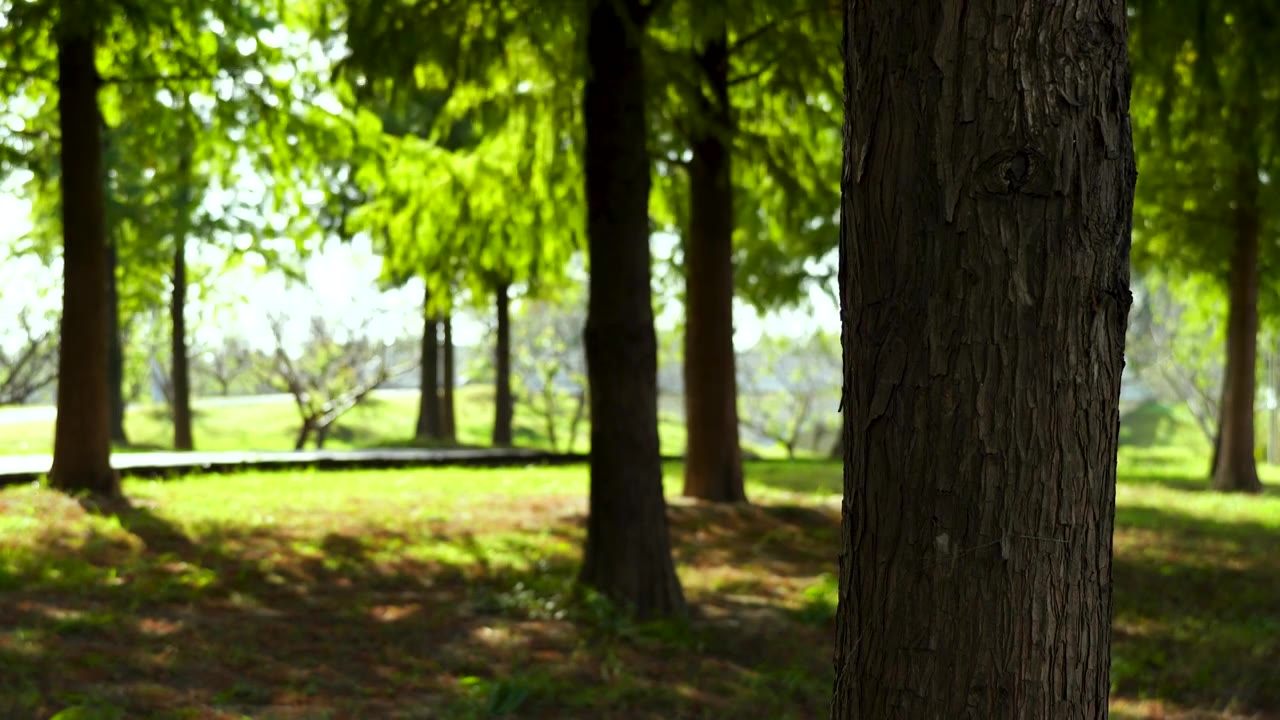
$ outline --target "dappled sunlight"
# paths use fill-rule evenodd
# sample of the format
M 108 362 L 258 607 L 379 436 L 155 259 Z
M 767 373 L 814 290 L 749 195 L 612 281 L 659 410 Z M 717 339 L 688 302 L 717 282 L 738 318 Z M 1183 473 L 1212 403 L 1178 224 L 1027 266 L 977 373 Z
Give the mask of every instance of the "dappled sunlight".
M 53 708 L 84 688 L 118 706 L 161 713 L 187 708 L 237 708 L 250 715 L 282 707 L 302 718 L 328 712 L 384 716 L 409 701 L 426 708 L 481 707 L 504 697 L 535 714 L 554 707 L 556 717 L 594 719 L 593 707 L 633 708 L 643 716 L 679 717 L 692 706 L 717 716 L 817 717 L 829 699 L 840 510 L 827 488 L 839 474 L 838 464 L 798 463 L 788 479 L 783 465 L 749 464 L 754 505 L 720 505 L 673 498 L 668 512 L 673 550 L 693 615 L 687 624 L 634 625 L 574 583 L 583 539 L 585 472 L 582 468 L 292 473 L 202 477 L 176 482 L 131 482 L 134 505 L 114 515 L 94 514 L 56 493 L 26 486 L 2 491 L 0 613 L 0 689 L 25 699 L 25 708 Z M 1115 561 L 1114 685 L 1117 717 L 1252 719 L 1229 708 L 1280 707 L 1271 679 L 1280 651 L 1266 640 L 1280 635 L 1275 589 L 1280 586 L 1280 536 L 1269 498 L 1236 498 L 1141 479 L 1119 485 Z M 668 466 L 667 482 L 679 482 L 679 465 Z M 793 489 L 828 478 L 808 493 Z

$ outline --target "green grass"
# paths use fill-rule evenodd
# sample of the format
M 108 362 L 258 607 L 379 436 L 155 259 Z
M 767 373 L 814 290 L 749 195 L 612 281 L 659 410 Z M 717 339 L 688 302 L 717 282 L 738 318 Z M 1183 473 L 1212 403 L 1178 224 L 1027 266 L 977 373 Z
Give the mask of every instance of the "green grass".
M 197 399 L 193 404 L 193 430 L 196 449 L 209 451 L 230 450 L 292 450 L 301 423 L 290 397 L 271 397 L 240 405 L 217 405 Z M 326 449 L 412 446 L 412 437 L 418 410 L 417 393 L 395 391 L 372 394 L 369 399 L 342 417 L 326 443 Z M 489 446 L 493 421 L 493 395 L 490 387 L 470 386 L 458 389 L 455 400 L 459 444 L 474 446 Z M 119 450 L 155 450 L 172 448 L 172 424 L 163 405 L 145 405 L 131 408 L 126 416 L 126 430 L 132 447 Z M 53 421 L 0 423 L 0 455 L 48 453 L 52 452 Z M 545 420 L 518 403 L 513 430 L 518 447 L 550 448 Z M 684 449 L 684 425 L 665 413 L 659 427 L 663 452 L 678 454 Z M 590 422 L 583 421 L 573 450 L 584 453 L 589 444 Z M 569 419 L 563 416 L 556 424 L 559 450 L 567 450 Z
M 696 612 L 690 623 L 636 625 L 573 583 L 582 538 L 587 482 L 585 468 L 262 473 L 126 483 L 136 509 L 117 516 L 92 515 L 67 498 L 33 486 L 0 491 L 0 718 L 46 718 L 65 707 L 96 707 L 108 717 L 150 718 L 437 717 L 675 718 L 720 717 L 812 718 L 824 716 L 830 690 L 841 469 L 829 462 L 749 464 L 750 507 L 709 507 L 678 500 L 680 466 L 667 467 L 671 525 L 681 577 Z M 1280 711 L 1275 669 L 1280 666 L 1280 487 L 1261 498 L 1211 494 L 1193 474 L 1201 459 L 1150 466 L 1141 453 L 1177 456 L 1167 449 L 1130 449 L 1123 460 L 1115 543 L 1114 712 L 1119 718 L 1264 718 Z

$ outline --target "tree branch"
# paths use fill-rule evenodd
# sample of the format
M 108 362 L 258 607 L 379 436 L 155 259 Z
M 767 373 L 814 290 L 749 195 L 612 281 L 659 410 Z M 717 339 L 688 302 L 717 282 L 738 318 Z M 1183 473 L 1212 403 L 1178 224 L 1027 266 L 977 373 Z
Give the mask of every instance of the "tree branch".
M 747 32 L 739 36 L 727 49 L 730 56 L 744 47 L 776 29 L 783 24 L 804 16 L 809 13 L 816 12 L 811 7 L 794 11 L 790 14 L 777 18 Z

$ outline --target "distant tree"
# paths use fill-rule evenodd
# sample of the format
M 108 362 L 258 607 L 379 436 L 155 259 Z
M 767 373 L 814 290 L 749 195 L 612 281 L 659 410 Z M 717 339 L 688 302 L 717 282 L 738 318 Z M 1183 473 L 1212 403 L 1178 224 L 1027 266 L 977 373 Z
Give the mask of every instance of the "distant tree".
M 586 416 L 588 395 L 585 362 L 581 340 L 581 330 L 586 315 L 580 296 L 546 300 L 525 300 L 512 324 L 514 329 L 512 340 L 514 351 L 512 373 L 517 394 L 526 408 L 542 420 L 548 441 L 553 451 L 573 451 L 577 443 L 579 429 Z M 567 422 L 567 435 L 561 444 L 558 427 Z
M 1221 319 L 1224 300 L 1220 287 L 1205 278 L 1194 277 L 1178 281 L 1163 280 L 1149 275 L 1145 280 L 1130 321 L 1126 345 L 1126 357 L 1140 377 L 1160 396 L 1176 398 L 1184 403 L 1211 447 L 1216 443 L 1223 374 L 1221 343 L 1223 332 Z
M 1109 704 L 1114 512 L 1120 393 L 1129 292 L 1129 256 L 1135 169 L 1129 122 L 1126 2 L 1116 0 L 1082 4 L 1020 0 L 923 1 L 845 0 L 846 111 L 840 265 L 844 363 L 843 405 L 846 452 L 832 720 L 895 718 L 1107 718 Z
M 344 414 L 366 399 L 371 392 L 388 380 L 414 370 L 416 363 L 397 363 L 390 357 L 389 346 L 372 336 L 368 323 L 354 327 L 336 327 L 322 316 L 311 316 L 306 336 L 299 340 L 290 338 L 284 317 L 277 315 L 270 320 L 274 343 L 274 361 L 268 372 L 275 386 L 293 397 L 302 424 L 294 448 L 301 451 L 312 440 L 316 449 L 322 449 L 333 427 Z
M 841 364 L 839 338 L 819 329 L 807 338 L 791 338 L 780 336 L 764 336 L 739 364 L 739 384 L 745 399 L 742 424 L 755 433 L 781 445 L 792 459 L 807 439 L 815 446 L 836 416 L 840 395 L 839 377 Z
M 57 328 L 56 319 L 41 317 L 27 308 L 23 308 L 0 333 L 0 405 L 27 403 L 38 393 L 54 384 L 57 376 Z
M 199 357 L 198 371 L 206 375 L 216 383 L 219 394 L 225 397 L 232 394 L 232 389 L 251 373 L 255 363 L 255 356 L 252 348 L 242 337 L 230 336 L 206 349 Z

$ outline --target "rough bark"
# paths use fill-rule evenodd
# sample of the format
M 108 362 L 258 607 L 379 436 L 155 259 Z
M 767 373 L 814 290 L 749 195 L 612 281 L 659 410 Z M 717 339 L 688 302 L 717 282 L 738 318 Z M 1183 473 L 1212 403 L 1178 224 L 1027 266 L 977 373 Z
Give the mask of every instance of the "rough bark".
M 172 290 L 170 308 L 171 336 L 172 413 L 174 425 L 174 448 L 180 451 L 194 450 L 192 420 L 189 362 L 185 316 L 187 284 L 186 255 L 186 223 L 183 218 L 179 220 L 180 228 L 174 235 Z M 182 195 L 179 212 L 189 215 L 193 210 L 191 201 L 192 191 L 191 186 L 192 140 L 184 134 L 184 140 L 179 161 L 178 176 L 184 186 L 178 190 Z
M 103 170 L 102 120 L 97 96 L 100 80 L 96 67 L 92 28 L 80 26 L 58 32 L 58 105 L 61 142 L 60 160 L 64 243 L 64 285 L 59 356 L 59 376 L 53 461 L 48 481 L 54 488 L 112 498 L 120 496 L 119 480 L 110 463 L 110 416 L 108 382 L 108 250 L 105 216 L 105 180 Z
M 1220 491 L 1256 493 L 1262 491 L 1255 460 L 1255 423 L 1254 408 L 1256 388 L 1259 272 L 1259 248 L 1260 214 L 1258 208 L 1258 183 L 1256 163 L 1243 163 L 1237 178 L 1239 190 L 1235 210 L 1235 242 L 1231 259 L 1225 376 L 1218 440 L 1214 458 L 1213 486 Z
M 732 236 L 734 227 L 729 138 L 732 121 L 729 102 L 729 60 L 727 32 L 722 25 L 720 34 L 705 43 L 695 59 L 714 96 L 701 101 L 691 144 L 692 156 L 689 168 L 690 190 L 690 227 L 685 249 L 686 287 L 686 317 L 684 375 L 687 438 L 683 495 L 709 501 L 734 502 L 746 501 L 739 436 L 732 310 L 733 290 Z
M 446 314 L 441 322 L 443 329 L 442 364 L 443 376 L 441 380 L 441 430 L 444 441 L 452 444 L 457 442 L 456 428 L 454 390 L 455 381 L 455 356 L 452 329 L 452 319 L 450 314 Z
M 510 447 L 513 442 L 514 401 L 511 386 L 511 363 L 509 297 L 510 284 L 504 281 L 499 283 L 495 288 L 497 323 L 497 338 L 495 346 L 495 417 L 491 443 L 496 447 Z
M 1106 718 L 1108 712 L 1112 543 L 1120 387 L 1129 296 L 1129 251 L 1135 170 L 1129 122 L 1125 3 L 1116 0 L 1083 5 L 1062 0 L 977 0 L 967 3 L 846 0 L 846 114 L 841 243 L 841 282 L 844 354 L 845 492 L 832 718 Z
M 439 355 L 438 320 L 430 311 L 431 298 L 429 289 L 424 298 L 424 322 L 422 338 L 420 362 L 420 397 L 418 417 L 415 432 L 415 439 L 437 441 L 441 439 L 441 412 L 439 400 L 439 374 L 438 361 Z
M 120 306 L 117 282 L 117 269 L 118 261 L 115 243 L 113 239 L 108 243 L 107 262 L 107 336 L 108 346 L 107 359 L 110 442 L 122 446 L 128 446 L 129 442 L 125 428 L 124 374 L 124 347 L 120 317 Z
M 640 42 L 645 10 L 636 0 L 597 0 L 591 7 L 587 34 L 588 76 L 584 92 L 585 154 L 588 247 L 590 266 L 588 314 L 584 335 L 590 392 L 591 446 L 589 513 L 581 583 L 594 588 L 642 618 L 683 615 L 687 610 L 670 551 L 659 447 L 657 405 L 657 349 L 651 300 L 648 205 L 650 188 L 643 59 Z

